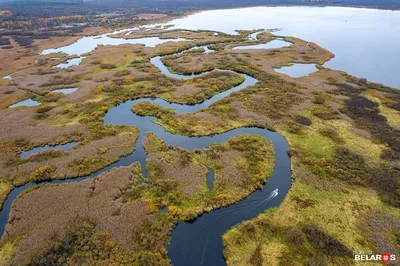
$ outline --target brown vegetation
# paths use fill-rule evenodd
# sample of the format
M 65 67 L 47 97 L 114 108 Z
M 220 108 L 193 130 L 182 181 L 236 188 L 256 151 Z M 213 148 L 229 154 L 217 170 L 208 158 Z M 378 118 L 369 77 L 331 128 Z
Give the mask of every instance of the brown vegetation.
M 161 228 L 164 241 L 157 240 L 157 245 L 143 247 L 144 240 L 138 235 L 132 238 L 132 232 L 145 232 L 155 237 L 152 233 L 152 229 L 148 228 L 149 223 L 157 221 L 166 220 L 148 211 L 148 205 L 144 200 L 125 201 L 123 194 L 141 184 L 141 165 L 135 164 L 128 167 L 114 169 L 93 179 L 80 182 L 60 185 L 45 185 L 27 192 L 20 196 L 13 206 L 14 211 L 10 217 L 10 222 L 6 229 L 7 233 L 3 236 L 2 243 L 16 239 L 18 244 L 15 250 L 15 255 L 8 264 L 15 265 L 23 265 L 27 264 L 40 265 L 49 265 L 53 262 L 94 263 L 121 263 L 126 264 L 147 261 L 153 265 L 162 265 L 166 265 L 165 252 L 162 245 L 167 239 L 167 234 L 171 227 L 164 223 Z M 35 219 L 35 223 L 30 222 Z
M 168 147 L 152 133 L 147 133 L 143 145 L 148 155 L 146 161 L 149 178 L 153 185 L 150 191 L 153 197 L 152 202 L 158 209 L 167 206 L 178 206 L 182 219 L 192 219 L 204 211 L 220 207 L 234 202 L 246 196 L 263 184 L 272 173 L 274 156 L 270 142 L 258 136 L 244 135 L 233 138 L 226 143 L 216 144 L 207 149 L 191 152 L 175 147 Z M 215 178 L 212 192 L 206 188 L 206 177 L 207 171 L 206 166 L 214 170 Z

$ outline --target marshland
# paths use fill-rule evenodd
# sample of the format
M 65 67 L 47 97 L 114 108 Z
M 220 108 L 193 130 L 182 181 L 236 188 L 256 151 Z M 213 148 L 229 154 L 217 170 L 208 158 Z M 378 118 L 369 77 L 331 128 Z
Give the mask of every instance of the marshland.
M 12 78 L 1 80 L 0 129 L 0 193 L 3 207 L 0 213 L 0 223 L 3 232 L 0 244 L 0 262 L 6 265 L 101 264 L 197 265 L 202 263 L 224 265 L 353 264 L 353 250 L 370 250 L 377 254 L 386 253 L 399 254 L 400 206 L 399 151 L 400 129 L 398 77 L 387 73 L 369 76 L 365 63 L 377 56 L 373 44 L 368 52 L 372 57 L 360 59 L 357 66 L 344 73 L 340 63 L 350 60 L 342 50 L 333 50 L 306 36 L 296 35 L 291 24 L 279 32 L 279 21 L 258 25 L 231 25 L 232 30 L 188 23 L 198 16 L 214 16 L 217 11 L 227 22 L 239 12 L 245 16 L 258 9 L 244 9 L 201 12 L 164 24 L 131 28 L 83 37 L 79 36 L 36 41 L 27 56 L 16 59 L 11 72 L 2 69 L 0 75 Z M 343 9 L 336 12 L 357 13 L 360 20 L 377 16 L 387 11 Z M 76 57 L 83 58 L 65 68 L 53 67 Z M 41 104 L 36 106 L 12 106 L 27 99 Z M 210 168 L 214 174 L 211 190 L 206 180 Z M 278 40 L 285 43 L 278 47 L 260 46 Z M 337 22 L 345 33 L 349 26 L 338 18 Z M 6 51 L 18 55 L 24 49 L 15 47 Z M 393 11 L 391 25 L 396 25 L 399 14 Z M 301 72 L 278 72 L 296 66 Z M 282 8 L 280 12 L 298 12 L 298 8 Z M 364 28 L 354 38 L 367 34 Z M 366 73 L 358 78 L 353 73 Z M 391 87 L 370 80 L 388 83 Z M 77 90 L 61 92 L 73 88 Z

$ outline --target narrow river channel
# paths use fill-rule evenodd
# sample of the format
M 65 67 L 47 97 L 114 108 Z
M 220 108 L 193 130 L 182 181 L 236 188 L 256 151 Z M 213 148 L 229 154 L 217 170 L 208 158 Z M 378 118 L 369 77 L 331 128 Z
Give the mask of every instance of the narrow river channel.
M 116 167 L 129 165 L 137 161 L 141 164 L 144 176 L 147 177 L 145 162 L 147 157 L 141 144 L 147 131 L 153 132 L 159 138 L 165 141 L 167 145 L 172 145 L 189 150 L 205 148 L 214 143 L 222 143 L 233 137 L 244 134 L 255 134 L 260 135 L 272 142 L 276 156 L 275 167 L 272 175 L 262 189 L 256 191 L 245 199 L 226 207 L 218 209 L 202 215 L 193 222 L 180 222 L 172 232 L 171 241 L 167 247 L 169 256 L 174 265 L 226 265 L 223 255 L 222 235 L 230 228 L 236 224 L 255 217 L 269 208 L 279 206 L 291 187 L 291 177 L 290 158 L 288 154 L 288 145 L 285 139 L 278 133 L 265 129 L 249 127 L 239 128 L 223 133 L 210 136 L 190 137 L 173 134 L 167 131 L 162 127 L 152 122 L 156 118 L 148 116 L 140 116 L 133 113 L 130 108 L 139 102 L 148 101 L 167 108 L 175 108 L 177 113 L 193 113 L 203 108 L 207 108 L 213 103 L 233 92 L 258 83 L 256 79 L 250 76 L 238 73 L 245 78 L 244 82 L 201 103 L 194 105 L 186 105 L 170 103 L 158 98 L 143 98 L 127 101 L 117 105 L 107 112 L 104 119 L 104 125 L 108 124 L 134 126 L 140 129 L 139 137 L 134 152 L 105 168 L 93 174 L 80 178 L 43 182 L 47 184 L 56 184 L 81 181 L 86 179 L 95 177 L 104 172 Z M 29 183 L 23 186 L 14 188 L 8 196 L 0 213 L 0 234 L 4 233 L 12 203 L 20 193 L 33 186 L 39 185 L 34 183 Z M 162 73 L 172 78 L 187 79 L 202 76 L 209 72 L 185 76 L 171 73 L 162 62 L 160 57 L 155 57 L 150 60 Z

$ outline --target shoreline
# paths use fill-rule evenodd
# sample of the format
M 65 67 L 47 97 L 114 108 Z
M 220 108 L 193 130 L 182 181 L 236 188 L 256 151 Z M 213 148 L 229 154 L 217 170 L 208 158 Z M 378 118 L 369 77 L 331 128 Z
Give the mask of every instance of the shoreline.
M 198 10 L 195 9 L 186 11 L 183 13 L 202 11 L 212 10 L 229 9 L 234 9 L 254 7 L 308 7 L 340 7 L 357 8 L 370 9 L 383 10 L 400 11 L 400 4 L 396 7 L 386 7 L 379 5 L 368 5 L 346 4 L 338 4 L 336 5 L 332 3 L 322 4 L 317 3 L 313 4 L 309 4 L 305 3 L 304 4 L 298 3 L 291 4 L 264 4 L 248 5 L 238 6 L 214 7 L 209 7 L 206 5 Z M 44 2 L 42 3 L 38 2 L 37 4 L 33 3 L 15 3 L 11 2 L 0 2 L 0 7 L 4 8 L 13 7 L 20 7 L 41 5 L 50 6 L 54 5 L 57 6 L 61 5 L 68 6 L 80 6 L 78 5 L 87 6 L 91 5 L 94 6 L 92 2 L 73 3 L 59 2 Z M 109 7 L 110 10 L 122 8 L 130 9 L 133 8 L 138 8 L 133 6 L 124 6 L 120 7 L 114 6 Z

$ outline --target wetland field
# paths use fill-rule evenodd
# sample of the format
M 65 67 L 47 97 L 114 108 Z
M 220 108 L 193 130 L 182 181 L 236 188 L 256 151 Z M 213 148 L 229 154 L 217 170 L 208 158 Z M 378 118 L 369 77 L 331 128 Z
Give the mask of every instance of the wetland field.
M 6 63 L 0 69 L 0 150 L 0 265 L 359 265 L 367 264 L 356 260 L 354 254 L 391 254 L 398 257 L 388 263 L 395 266 L 400 258 L 400 79 L 398 74 L 400 11 L 394 11 L 336 7 L 257 7 L 237 9 L 204 11 L 179 17 L 150 16 L 123 27 L 89 27 L 77 34 L 33 40 L 30 46 L 21 46 L 9 36 L 13 47 L 0 51 L 0 58 Z

